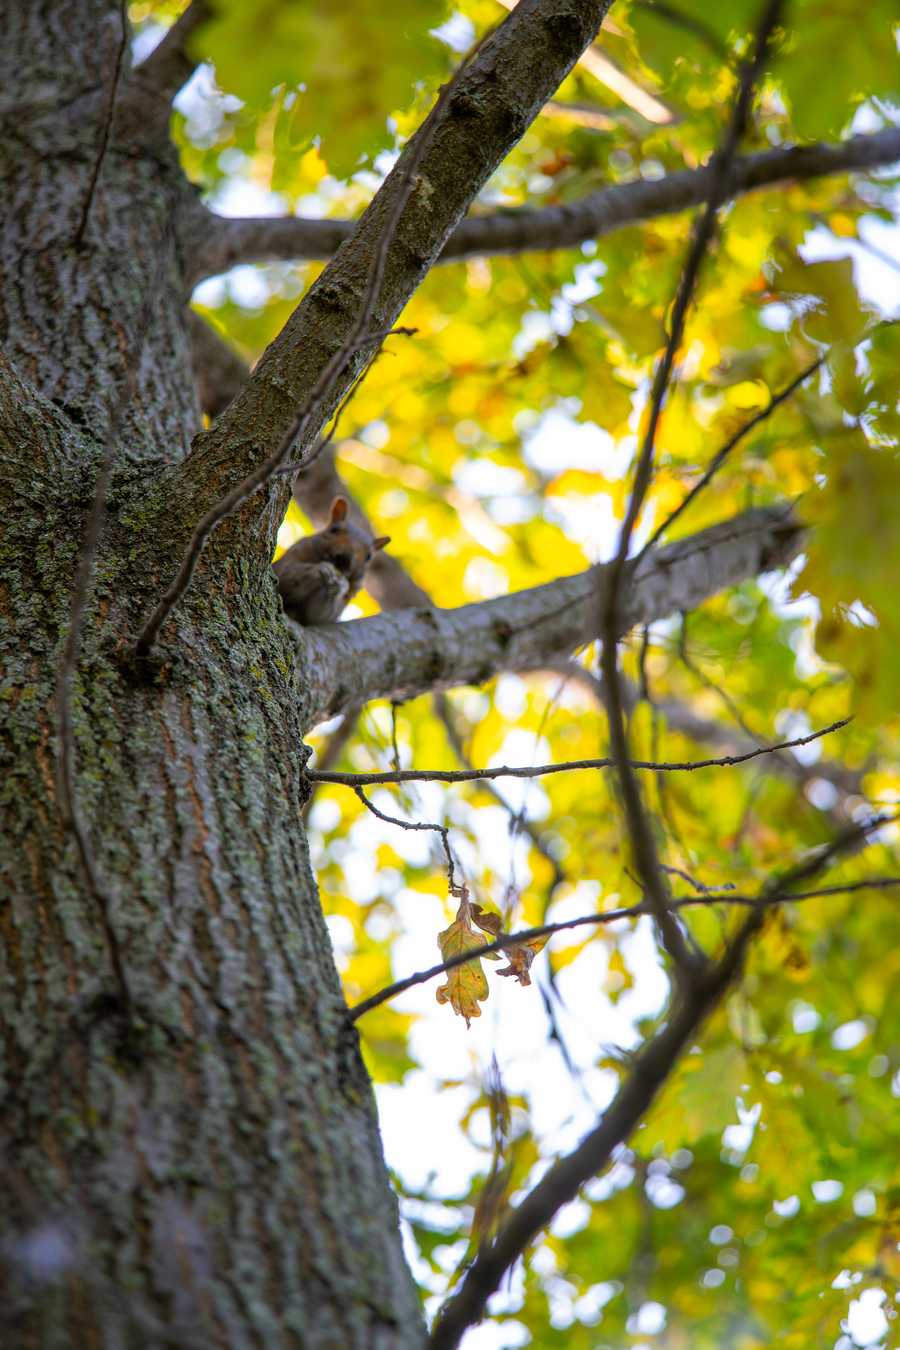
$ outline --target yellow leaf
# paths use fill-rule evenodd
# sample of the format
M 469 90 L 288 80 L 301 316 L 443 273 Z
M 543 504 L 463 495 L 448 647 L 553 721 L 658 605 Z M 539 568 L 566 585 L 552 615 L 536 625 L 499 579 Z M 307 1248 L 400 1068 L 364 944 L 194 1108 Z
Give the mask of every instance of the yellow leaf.
M 464 1017 L 468 1027 L 472 1018 L 481 1016 L 480 1002 L 486 1000 L 489 994 L 488 983 L 479 959 L 473 959 L 449 970 L 447 982 L 439 987 L 436 993 L 437 1001 L 441 1004 L 449 1002 L 457 1014 Z M 473 907 L 465 895 L 461 902 L 454 922 L 438 935 L 438 942 L 443 959 L 447 961 L 468 951 L 482 947 L 486 939 L 472 927 L 471 916 Z

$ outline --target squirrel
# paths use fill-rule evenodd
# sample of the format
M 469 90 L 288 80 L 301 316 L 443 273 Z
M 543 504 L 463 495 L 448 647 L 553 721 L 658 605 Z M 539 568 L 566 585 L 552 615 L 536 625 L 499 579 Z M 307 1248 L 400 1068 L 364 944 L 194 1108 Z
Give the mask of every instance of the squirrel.
M 312 625 L 336 621 L 347 603 L 363 584 L 366 570 L 375 553 L 391 541 L 389 536 L 372 537 L 348 519 L 348 501 L 339 495 L 331 503 L 329 524 L 321 530 L 299 540 L 272 565 L 286 615 L 301 625 Z

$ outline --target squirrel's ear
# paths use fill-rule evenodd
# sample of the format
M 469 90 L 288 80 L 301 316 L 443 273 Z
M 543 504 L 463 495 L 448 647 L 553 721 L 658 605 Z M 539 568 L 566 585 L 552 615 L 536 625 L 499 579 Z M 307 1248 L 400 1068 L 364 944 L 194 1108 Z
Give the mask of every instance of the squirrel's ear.
M 332 501 L 330 516 L 330 525 L 342 522 L 346 519 L 348 510 L 348 503 L 346 498 L 339 496 Z
M 390 541 L 390 536 L 380 536 L 372 540 L 372 546 L 373 552 L 384 548 Z

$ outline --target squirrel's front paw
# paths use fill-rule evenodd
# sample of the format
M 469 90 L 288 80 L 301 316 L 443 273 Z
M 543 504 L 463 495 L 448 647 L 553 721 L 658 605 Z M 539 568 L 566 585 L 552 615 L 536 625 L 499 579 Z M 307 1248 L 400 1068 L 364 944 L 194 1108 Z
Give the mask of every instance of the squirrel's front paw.
M 307 563 L 292 559 L 286 553 L 273 567 L 286 616 L 305 626 L 337 621 L 349 598 L 350 580 L 329 562 Z

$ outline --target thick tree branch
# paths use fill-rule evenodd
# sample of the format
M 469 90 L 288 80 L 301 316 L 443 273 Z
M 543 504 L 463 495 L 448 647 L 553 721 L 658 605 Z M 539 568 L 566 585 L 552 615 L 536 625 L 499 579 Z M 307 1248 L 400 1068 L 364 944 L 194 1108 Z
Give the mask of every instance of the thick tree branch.
M 258 526 L 284 498 L 278 488 L 260 492 L 289 453 L 302 462 L 303 455 L 370 360 L 482 185 L 516 142 L 598 30 L 607 0 L 522 0 L 513 13 L 485 41 L 448 86 L 364 214 L 352 238 L 317 281 L 260 360 L 247 383 L 209 431 L 198 437 L 191 456 L 173 471 L 166 486 L 166 527 L 172 529 L 172 508 L 178 505 L 177 526 L 187 519 L 193 523 L 179 570 L 137 639 L 136 651 L 145 655 L 172 608 L 184 592 L 208 536 L 224 519 L 240 511 L 239 519 L 217 544 L 219 557 L 248 557 L 261 568 L 268 564 L 271 532 Z
M 440 688 L 481 683 L 504 671 L 535 671 L 598 636 L 599 613 L 609 565 L 601 565 L 577 575 L 492 600 L 449 610 L 419 607 L 350 622 L 305 629 L 297 653 L 310 699 L 305 720 L 308 727 L 373 697 L 407 698 Z M 752 510 L 645 556 L 636 572 L 627 563 L 622 592 L 620 631 L 695 607 L 717 592 L 766 571 L 785 565 L 799 548 L 800 528 L 784 506 Z
M 568 204 L 532 210 L 520 209 L 470 216 L 455 229 L 440 254 L 439 262 L 451 262 L 470 257 L 574 247 L 623 227 L 664 215 L 677 213 L 702 203 L 709 194 L 711 165 L 677 171 L 657 180 L 637 180 L 607 188 Z M 222 272 L 240 262 L 294 261 L 330 258 L 356 228 L 356 221 L 289 218 L 222 218 L 198 206 L 191 274 L 193 281 Z M 841 143 L 783 147 L 735 158 L 725 184 L 726 199 L 788 180 L 799 181 L 888 165 L 900 160 L 900 128 L 889 128 L 875 133 L 855 136 Z

